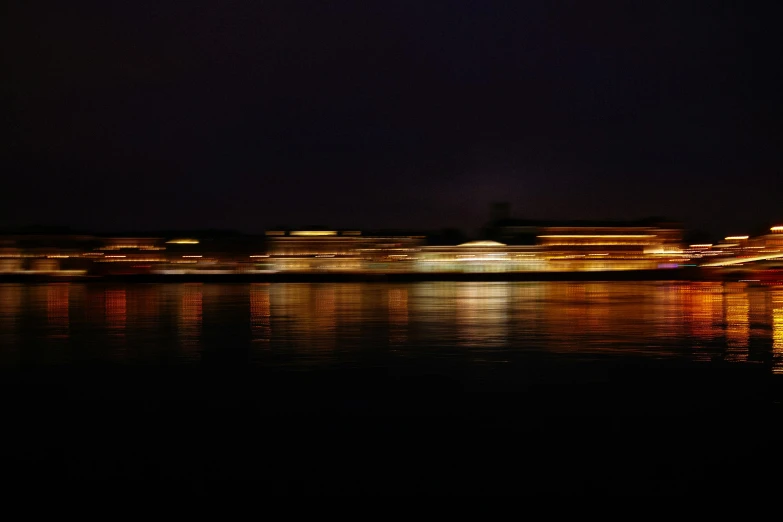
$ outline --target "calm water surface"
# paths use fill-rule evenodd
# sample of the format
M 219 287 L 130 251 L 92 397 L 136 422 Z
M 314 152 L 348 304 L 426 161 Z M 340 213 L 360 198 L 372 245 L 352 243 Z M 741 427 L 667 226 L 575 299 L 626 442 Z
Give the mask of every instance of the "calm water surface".
M 0 285 L 0 389 L 6 429 L 0 435 L 0 467 L 9 480 L 116 478 L 198 480 L 245 478 L 264 481 L 258 491 L 396 494 L 403 493 L 632 493 L 689 492 L 758 495 L 761 486 L 774 495 L 782 485 L 765 477 L 783 464 L 775 435 L 781 431 L 781 395 L 775 374 L 783 370 L 783 287 L 750 287 L 743 284 L 681 283 L 437 283 L 407 284 L 84 284 Z
M 783 372 L 783 287 L 750 287 L 743 283 L 687 283 L 561 282 L 505 283 L 436 282 L 407 284 L 143 284 L 127 285 L 58 283 L 36 285 L 0 284 L 0 365 L 6 367 L 107 363 L 125 365 L 201 365 L 219 361 L 242 365 L 305 370 L 324 367 L 370 367 L 414 363 L 492 367 L 543 360 L 555 365 L 562 361 L 595 361 L 624 358 L 751 363 L 766 365 L 771 373 Z

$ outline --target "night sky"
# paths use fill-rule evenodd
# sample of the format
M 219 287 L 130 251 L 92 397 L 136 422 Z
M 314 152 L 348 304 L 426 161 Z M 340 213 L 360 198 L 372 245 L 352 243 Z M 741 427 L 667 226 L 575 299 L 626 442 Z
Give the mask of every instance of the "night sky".
M 741 234 L 751 227 L 783 221 L 783 85 L 779 2 L 599 1 L 477 2 L 391 1 L 168 1 L 139 2 L 103 0 L 94 2 L 14 2 L 3 17 L 3 114 L 11 135 L 3 140 L 0 225 L 53 224 L 92 229 L 228 228 L 254 232 L 285 223 L 292 226 L 460 228 L 471 232 L 487 222 L 491 202 L 508 201 L 519 218 L 620 219 L 662 215 L 681 220 L 689 227 Z

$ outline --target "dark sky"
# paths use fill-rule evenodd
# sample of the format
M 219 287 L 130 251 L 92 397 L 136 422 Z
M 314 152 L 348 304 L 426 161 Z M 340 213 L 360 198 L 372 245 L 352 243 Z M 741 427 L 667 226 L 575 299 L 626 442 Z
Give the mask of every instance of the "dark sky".
M 777 2 L 600 1 L 475 2 L 391 1 L 127 1 L 102 0 L 95 2 L 15 2 L 3 16 L 3 112 L 10 134 L 3 147 L 0 225 L 47 223 L 94 229 L 210 227 L 259 231 L 277 224 L 382 227 L 460 227 L 470 231 L 485 223 L 492 201 L 509 201 L 516 217 L 616 219 L 661 215 L 683 220 L 688 226 L 737 233 L 755 225 L 783 221 L 781 15 Z

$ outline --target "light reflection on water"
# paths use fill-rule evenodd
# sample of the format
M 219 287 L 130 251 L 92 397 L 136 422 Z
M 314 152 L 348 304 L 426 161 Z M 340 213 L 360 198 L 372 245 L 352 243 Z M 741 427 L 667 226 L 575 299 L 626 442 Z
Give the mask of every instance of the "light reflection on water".
M 408 323 L 409 319 L 408 312 L 408 290 L 403 288 L 393 288 L 388 290 L 388 313 L 389 335 L 389 343 L 394 346 L 399 345 L 404 345 L 407 341 Z
M 7 350 L 10 351 L 16 347 L 19 339 L 19 331 L 21 319 L 19 316 L 22 308 L 22 299 L 23 293 L 26 287 L 18 284 L 9 284 L 5 285 L 0 285 L 0 345 L 7 346 Z
M 49 328 L 49 335 L 53 338 L 67 338 L 69 333 L 69 293 L 70 285 L 66 284 L 54 284 L 46 287 L 47 295 L 47 316 Z
M 727 290 L 724 294 L 726 326 L 726 335 L 728 347 L 727 360 L 734 361 L 738 361 L 747 360 L 747 351 L 749 339 L 749 307 L 748 294 L 743 287 L 738 287 L 735 285 L 727 285 Z
M 250 288 L 250 296 L 252 341 L 257 342 L 269 343 L 271 340 L 271 310 L 269 290 L 270 284 L 252 284 Z
M 783 288 L 714 283 L 536 282 L 512 283 L 436 282 L 409 284 L 252 284 L 246 285 L 190 284 L 89 285 L 61 283 L 44 285 L 0 284 L 0 365 L 11 366 L 23 361 L 45 364 L 66 364 L 87 361 L 156 364 L 164 360 L 187 364 L 198 363 L 230 351 L 234 361 L 259 365 L 306 368 L 323 364 L 381 365 L 403 359 L 432 358 L 476 364 L 500 364 L 532 354 L 589 359 L 610 356 L 670 358 L 698 361 L 759 362 L 770 365 L 771 372 L 783 373 Z
M 202 324 L 203 304 L 202 284 L 184 284 L 176 288 L 178 304 L 177 317 L 178 326 L 177 330 L 180 344 L 186 354 L 197 350 L 200 340 Z
M 783 291 L 776 289 L 777 291 L 773 293 L 771 300 L 772 312 L 773 316 L 772 321 L 773 353 L 773 371 L 776 373 L 783 373 Z
M 457 332 L 457 340 L 460 345 L 485 349 L 508 344 L 508 335 L 509 285 L 502 283 L 483 284 L 479 283 L 466 283 L 456 287 L 456 299 L 454 303 L 456 314 Z

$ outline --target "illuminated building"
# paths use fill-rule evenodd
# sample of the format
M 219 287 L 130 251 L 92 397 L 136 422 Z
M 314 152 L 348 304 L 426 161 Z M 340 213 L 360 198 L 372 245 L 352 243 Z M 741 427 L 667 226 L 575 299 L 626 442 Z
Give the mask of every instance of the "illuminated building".
M 494 241 L 485 240 L 469 242 L 454 246 L 424 246 L 416 259 L 416 270 L 420 272 L 507 272 L 530 271 L 545 271 L 547 267 L 546 260 L 540 256 L 540 250 L 535 247 L 521 246 L 510 246 Z
M 162 233 L 158 236 L 132 235 L 96 236 L 43 232 L 0 235 L 0 274 L 27 274 L 51 276 L 158 274 L 177 275 L 258 274 L 281 272 L 322 273 L 457 273 L 588 272 L 650 270 L 700 266 L 711 269 L 710 274 L 736 274 L 753 271 L 759 272 L 780 270 L 783 259 L 783 225 L 773 226 L 768 234 L 760 236 L 731 235 L 716 244 L 682 245 L 683 231 L 679 225 L 650 219 L 628 222 L 563 221 L 559 222 L 509 219 L 507 206 L 492 207 L 494 220 L 481 234 L 481 239 L 469 241 L 458 231 L 447 229 L 428 235 L 397 230 L 371 231 L 322 229 L 318 228 L 269 230 L 262 237 L 217 231 Z
M 554 222 L 503 219 L 494 222 L 485 232 L 492 240 L 465 243 L 456 247 L 425 247 L 418 265 L 419 271 L 494 272 L 559 272 L 627 270 L 651 270 L 663 268 L 674 268 L 688 262 L 689 257 L 681 248 L 682 230 L 678 225 L 647 220 L 635 222 Z
M 24 231 L 18 231 L 10 234 L 0 235 L 0 273 L 9 274 L 41 275 L 52 276 L 64 276 L 83 275 L 91 263 L 81 258 L 81 254 L 93 244 L 94 240 L 92 236 L 77 235 L 55 229 L 39 229 L 32 232 Z
M 94 265 L 91 270 L 97 274 L 114 274 L 118 275 L 148 273 L 156 266 L 166 262 L 164 240 L 156 237 L 124 237 L 103 237 L 99 239 L 100 245 L 91 252 Z
M 404 235 L 364 235 L 356 230 L 340 231 L 318 230 L 293 230 L 291 231 L 271 231 L 267 233 L 267 248 L 266 252 L 268 265 L 276 271 L 294 271 L 299 272 L 328 271 L 409 271 L 412 260 L 424 241 L 424 236 Z
M 246 235 L 231 231 L 208 231 L 200 233 L 182 234 L 170 237 L 165 243 L 167 264 L 156 272 L 172 274 L 223 274 L 263 272 L 268 270 L 265 260 L 266 252 L 264 236 Z
M 718 244 L 710 252 L 706 252 L 704 256 L 711 255 L 709 259 L 704 259 L 701 265 L 708 268 L 719 267 L 726 273 L 731 272 L 752 272 L 767 269 L 780 269 L 783 264 L 783 226 L 773 226 L 768 234 L 755 237 L 743 236 L 728 236 L 723 243 Z
M 106 251 L 135 250 L 164 250 L 163 238 L 147 237 L 107 237 L 101 239 L 101 245 L 97 250 Z
M 13 247 L 5 246 L 7 247 L 0 247 L 0 273 L 20 273 L 23 269 L 23 258 L 20 250 Z
M 674 268 L 688 261 L 688 257 L 684 255 L 681 243 L 681 233 L 678 229 L 662 228 L 651 226 L 617 225 L 593 226 L 589 225 L 553 226 L 538 227 L 537 242 L 545 252 L 550 262 L 550 271 L 585 271 L 657 269 L 662 268 Z
M 770 233 L 764 236 L 763 235 L 764 245 L 767 248 L 783 248 L 783 226 L 774 226 L 770 228 Z
M 545 271 L 592 271 L 673 268 L 689 261 L 682 248 L 682 228 L 677 224 L 651 219 L 627 222 L 597 221 L 550 221 L 503 219 L 492 223 L 487 230 L 487 235 L 511 245 L 536 245 L 541 258 L 546 260 Z

